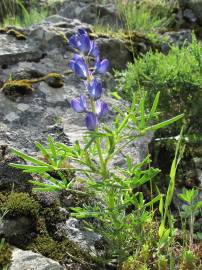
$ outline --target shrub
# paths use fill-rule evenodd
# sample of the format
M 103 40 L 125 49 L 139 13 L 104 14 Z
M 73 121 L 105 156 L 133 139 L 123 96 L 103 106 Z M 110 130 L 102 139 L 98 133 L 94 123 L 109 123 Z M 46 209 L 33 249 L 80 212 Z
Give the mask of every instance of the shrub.
M 159 52 L 150 52 L 136 60 L 134 64 L 129 64 L 127 70 L 121 73 L 117 71 L 116 75 L 119 85 L 119 90 L 123 97 L 130 100 L 132 95 L 137 93 L 141 94 L 142 90 L 147 92 L 150 102 L 159 90 L 161 93 L 161 100 L 159 106 L 160 110 L 163 111 L 163 117 L 175 115 L 179 113 L 185 113 L 186 117 L 186 127 L 193 132 L 198 130 L 199 126 L 199 122 L 198 115 L 201 115 L 202 111 L 202 47 L 193 36 L 193 43 L 186 47 L 179 48 L 177 47 L 171 47 L 167 56 Z M 179 129 L 175 132 L 179 134 Z

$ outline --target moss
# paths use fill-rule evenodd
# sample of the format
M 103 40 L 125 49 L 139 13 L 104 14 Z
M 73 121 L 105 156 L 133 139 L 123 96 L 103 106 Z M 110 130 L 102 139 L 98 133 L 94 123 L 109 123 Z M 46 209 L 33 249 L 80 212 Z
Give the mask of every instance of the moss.
M 3 268 L 7 266 L 11 263 L 12 253 L 11 249 L 8 243 L 4 242 L 4 240 L 3 238 L 0 242 L 0 269 L 5 269 Z
M 54 88 L 59 88 L 63 86 L 64 85 L 62 75 L 57 73 L 49 73 L 48 75 L 43 78 L 47 78 L 45 80 L 49 86 L 53 87 Z
M 0 34 L 7 34 L 5 33 L 9 30 L 6 28 L 0 28 Z
M 13 29 L 11 29 L 6 32 L 8 35 L 14 36 L 17 40 L 26 40 L 26 36 L 20 32 Z
M 13 192 L 15 193 L 12 193 L 7 196 L 7 200 L 4 202 L 2 206 L 6 208 L 8 210 L 8 214 L 7 215 L 11 217 L 20 216 L 30 216 L 34 218 L 37 218 L 39 213 L 40 207 L 39 205 L 29 194 L 25 193 L 19 193 Z
M 57 88 L 62 87 L 64 84 L 62 75 L 61 75 L 57 73 L 50 73 L 45 76 L 39 78 L 27 80 L 28 79 L 18 80 L 10 80 L 4 83 L 4 84 L 1 89 L 1 90 L 6 96 L 15 97 L 21 95 L 31 94 L 34 90 L 32 86 L 34 84 L 44 81 L 49 85 L 52 87 Z
M 40 253 L 44 256 L 52 259 L 57 261 L 61 263 L 65 263 L 69 261 L 70 259 L 83 265 L 83 269 L 93 269 L 88 267 L 88 263 L 89 265 L 92 261 L 92 258 L 82 251 L 80 249 L 76 244 L 71 241 L 67 240 L 67 239 L 61 242 L 56 241 L 52 238 L 49 236 L 45 235 L 41 235 L 36 238 L 35 239 L 31 244 L 27 246 L 27 249 L 31 249 L 35 252 L 39 252 Z
M 22 95 L 29 94 L 33 92 L 33 89 L 31 84 L 25 80 L 12 80 L 14 81 L 9 81 L 5 83 L 1 89 L 3 93 L 7 96 L 17 96 Z
M 56 206 L 53 206 L 53 207 L 42 209 L 44 210 L 40 213 L 42 214 L 45 220 L 46 227 L 49 233 L 49 234 L 53 234 L 56 228 L 55 229 L 56 224 L 61 223 L 59 222 L 64 222 L 67 218 L 66 214 L 60 210 L 60 208 Z

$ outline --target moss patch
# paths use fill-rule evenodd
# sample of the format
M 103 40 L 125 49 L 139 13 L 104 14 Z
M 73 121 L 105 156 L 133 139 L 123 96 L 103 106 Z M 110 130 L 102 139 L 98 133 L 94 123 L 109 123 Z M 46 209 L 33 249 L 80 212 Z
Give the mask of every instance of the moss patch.
M 48 75 L 44 77 L 46 82 L 47 82 L 48 85 L 54 88 L 59 88 L 63 86 L 64 85 L 62 77 L 63 76 L 57 73 L 49 73 Z
M 20 32 L 13 29 L 9 29 L 11 30 L 6 31 L 7 34 L 13 36 L 18 40 L 26 40 L 26 36 Z
M 3 93 L 7 96 L 16 96 L 30 94 L 33 92 L 33 89 L 31 84 L 25 80 L 12 80 L 14 81 L 9 81 L 5 83 L 1 89 Z
M 64 85 L 63 81 L 63 77 L 61 74 L 55 73 L 50 73 L 45 76 L 39 78 L 33 79 L 27 80 L 29 79 L 17 80 L 9 80 L 6 82 L 4 84 L 1 89 L 2 92 L 7 96 L 14 97 L 22 95 L 31 94 L 34 90 L 32 86 L 34 84 L 44 81 L 50 86 L 55 88 L 59 88 L 63 86 Z
M 29 194 L 25 193 L 19 193 L 13 192 L 15 193 L 12 193 L 7 196 L 7 200 L 0 204 L 1 207 L 5 207 L 8 211 L 8 214 L 6 214 L 10 217 L 21 216 L 29 216 L 36 219 L 39 213 L 40 206 L 39 205 Z M 5 197 L 5 195 L 1 194 L 0 199 L 0 203 L 2 198 L 4 199 Z
M 12 254 L 11 249 L 8 243 L 5 242 L 3 238 L 1 241 L 0 239 L 0 269 L 4 269 L 2 268 L 8 266 L 11 262 Z
M 77 262 L 82 265 L 83 269 L 93 269 L 93 268 L 89 266 L 92 265 L 92 259 L 85 252 L 81 251 L 79 247 L 74 243 L 68 240 L 65 240 L 61 242 L 56 241 L 49 236 L 43 235 L 42 236 L 38 236 L 31 244 L 27 246 L 27 249 L 31 249 L 35 252 L 39 252 L 40 253 L 44 256 L 50 258 L 59 262 L 63 264 L 67 263 L 71 261 Z

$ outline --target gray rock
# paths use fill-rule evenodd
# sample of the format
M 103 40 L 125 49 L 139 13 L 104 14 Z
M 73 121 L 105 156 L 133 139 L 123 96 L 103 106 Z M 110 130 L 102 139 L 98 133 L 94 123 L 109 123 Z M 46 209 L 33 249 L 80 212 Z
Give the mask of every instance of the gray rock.
M 184 19 L 185 19 L 190 22 L 193 23 L 195 23 L 197 19 L 195 15 L 192 10 L 188 9 L 185 9 L 183 13 L 183 15 Z
M 5 218 L 0 225 L 0 236 L 8 240 L 10 244 L 17 245 L 20 247 L 23 246 L 29 242 L 34 236 L 35 225 L 31 219 L 26 217 L 17 217 L 13 218 L 9 218 L 7 219 Z
M 191 43 L 192 41 L 192 31 L 190 30 L 180 30 L 178 31 L 167 32 L 163 35 L 164 39 L 165 37 L 167 38 L 169 43 L 175 45 L 179 46 L 183 46 L 185 44 Z
M 61 223 L 57 225 L 57 230 L 56 234 L 59 236 L 62 236 L 67 238 L 72 241 L 76 244 L 83 250 L 87 252 L 92 256 L 95 256 L 103 254 L 103 250 L 95 248 L 102 245 L 102 240 L 101 236 L 95 233 L 84 228 L 84 226 L 81 220 L 78 220 L 74 218 L 70 218 L 65 222 L 67 223 Z
M 17 63 L 21 61 L 37 61 L 41 58 L 42 54 L 42 53 L 37 43 L 33 43 L 26 40 L 16 40 L 15 37 L 10 36 L 6 34 L 0 34 L 0 65 L 5 65 L 10 64 Z
M 202 24 L 202 0 L 179 0 L 180 6 L 184 9 L 190 9 L 193 13 L 197 20 L 197 24 L 198 22 L 201 26 Z M 186 17 L 186 12 L 185 15 Z
M 100 51 L 102 58 L 107 58 L 108 60 L 109 58 L 111 70 L 113 68 L 118 69 L 122 69 L 126 68 L 128 62 L 131 61 L 132 61 L 132 55 L 131 53 L 124 42 L 118 39 L 112 38 L 98 38 L 96 41 L 97 44 L 100 49 Z
M 9 270 L 56 270 L 63 270 L 64 268 L 58 263 L 51 259 L 45 257 L 39 254 L 37 254 L 31 251 L 24 251 L 17 248 L 13 248 L 12 255 L 12 262 L 10 268 L 9 266 Z
M 65 0 L 67 1 L 63 1 L 61 9 L 59 12 L 60 15 L 64 17 L 73 19 L 76 18 L 86 23 L 93 24 L 97 23 L 101 24 L 110 25 L 115 25 L 113 26 L 119 25 L 119 26 L 123 25 L 123 22 L 120 16 L 120 14 L 115 5 L 115 4 L 111 3 L 103 5 L 90 1 L 82 0 L 83 1 Z
M 21 171 L 11 167 L 9 164 L 12 162 L 15 163 L 22 163 L 22 160 L 18 158 L 11 155 L 10 154 L 8 150 L 8 146 L 4 141 L 0 142 L 0 187 L 1 191 L 4 190 L 10 190 L 14 187 L 14 190 L 23 191 L 28 191 L 32 188 L 28 180 L 32 179 L 32 175 L 24 173 Z M 1 137 L 1 132 L 0 135 Z

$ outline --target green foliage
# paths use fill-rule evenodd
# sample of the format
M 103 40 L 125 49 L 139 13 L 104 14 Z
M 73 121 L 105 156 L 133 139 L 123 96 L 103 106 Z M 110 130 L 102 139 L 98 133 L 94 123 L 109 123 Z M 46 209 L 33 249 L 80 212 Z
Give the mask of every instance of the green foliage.
M 28 26 L 39 22 L 48 16 L 49 12 L 46 8 L 37 7 L 37 1 L 34 0 L 30 1 L 29 7 L 24 4 L 26 3 L 22 0 L 3 0 L 0 4 L 0 20 L 3 26 L 13 25 L 18 26 Z
M 118 2 L 119 9 L 125 20 L 128 28 L 128 30 L 133 30 L 142 32 L 147 33 L 151 33 L 153 32 L 169 26 L 173 21 L 172 11 L 176 3 L 167 3 L 169 2 L 162 0 L 146 0 L 142 1 L 136 1 L 134 4 L 134 1 L 130 1 L 125 5 L 122 0 Z
M 153 52 L 151 51 L 145 55 L 138 58 L 134 64 L 129 64 L 127 70 L 121 73 L 117 72 L 117 80 L 118 78 L 120 92 L 123 97 L 130 100 L 131 95 L 134 94 L 141 96 L 143 91 L 147 91 L 150 102 L 151 102 L 158 91 L 161 91 L 161 100 L 159 104 L 159 108 L 162 112 L 162 117 L 175 115 L 181 113 L 185 113 L 186 117 L 186 132 L 188 128 L 192 132 L 200 130 L 200 121 L 197 116 L 202 114 L 202 46 L 193 35 L 193 43 L 186 47 L 179 48 L 177 47 L 171 47 L 167 56 L 159 52 Z M 181 127 L 177 127 L 175 134 L 179 133 Z
M 185 204 L 183 205 L 181 213 L 180 213 L 182 218 L 186 220 L 188 219 L 189 221 L 190 234 L 189 237 L 189 243 L 190 247 L 191 247 L 193 243 L 194 231 L 194 226 L 195 218 L 199 213 L 199 212 L 202 207 L 202 201 L 198 201 L 198 190 L 197 190 L 194 188 L 190 190 L 184 189 L 183 188 L 183 193 L 178 195 L 178 196 L 181 200 L 185 202 Z
M 188 251 L 184 251 L 182 257 L 182 262 L 180 270 L 192 270 L 197 268 L 195 268 L 196 266 L 196 257 L 191 250 L 186 250 Z
M 74 150 L 69 147 L 69 156 L 68 158 L 67 152 L 67 147 L 66 151 L 56 146 L 52 138 L 49 135 L 48 139 L 48 143 L 47 147 L 42 146 L 40 143 L 36 143 L 36 147 L 40 150 L 41 154 L 41 159 L 36 159 L 28 155 L 22 153 L 14 149 L 13 148 L 13 152 L 18 156 L 33 165 L 12 164 L 10 165 L 16 168 L 21 169 L 25 172 L 30 173 L 36 173 L 44 179 L 46 179 L 46 183 L 36 180 L 30 180 L 31 183 L 37 186 L 34 190 L 41 191 L 53 191 L 67 189 L 71 186 L 74 175 L 74 168 L 71 167 L 67 159 L 72 155 L 71 154 Z
M 1 239 L 0 242 L 0 269 L 5 270 L 9 269 L 8 268 L 8 266 L 11 262 L 12 252 L 10 247 L 8 243 L 5 242 L 5 239 Z
M 67 190 L 70 192 L 85 194 L 86 193 L 93 199 L 92 202 L 82 207 L 77 207 L 72 209 L 72 215 L 78 218 L 83 218 L 92 217 L 98 220 L 97 226 L 92 226 L 88 223 L 85 224 L 89 228 L 99 232 L 105 239 L 108 244 L 108 255 L 111 263 L 115 262 L 121 265 L 131 253 L 135 253 L 139 248 L 147 244 L 147 239 L 153 246 L 158 236 L 152 236 L 148 233 L 148 229 L 151 225 L 153 217 L 153 207 L 161 200 L 161 195 L 151 196 L 151 198 L 146 200 L 142 189 L 146 184 L 151 182 L 154 177 L 158 174 L 159 170 L 150 166 L 151 161 L 149 155 L 138 164 L 134 164 L 133 156 L 129 155 L 124 156 L 125 167 L 111 166 L 112 162 L 122 150 L 131 145 L 135 140 L 144 135 L 149 131 L 154 131 L 166 127 L 182 118 L 183 114 L 157 124 L 158 115 L 157 108 L 159 100 L 159 94 L 158 92 L 150 109 L 146 109 L 146 95 L 142 96 L 139 101 L 134 97 L 130 107 L 114 108 L 117 113 L 114 121 L 110 126 L 104 125 L 98 130 L 86 134 L 84 144 L 80 144 L 78 141 L 72 146 L 68 146 L 61 143 L 54 142 L 52 138 L 48 136 L 48 144 L 45 148 L 40 143 L 35 144 L 43 156 L 40 160 L 29 156 L 13 149 L 15 154 L 30 164 L 23 165 L 17 164 L 11 164 L 16 168 L 22 169 L 26 172 L 40 175 L 45 181 L 36 180 L 31 182 L 37 186 L 36 190 L 45 191 L 50 191 Z M 78 183 L 85 183 L 85 193 L 74 188 L 75 181 Z M 76 179 L 70 179 L 65 172 L 69 170 L 75 172 Z M 74 167 L 68 166 L 68 168 L 62 167 L 67 161 L 74 164 Z

